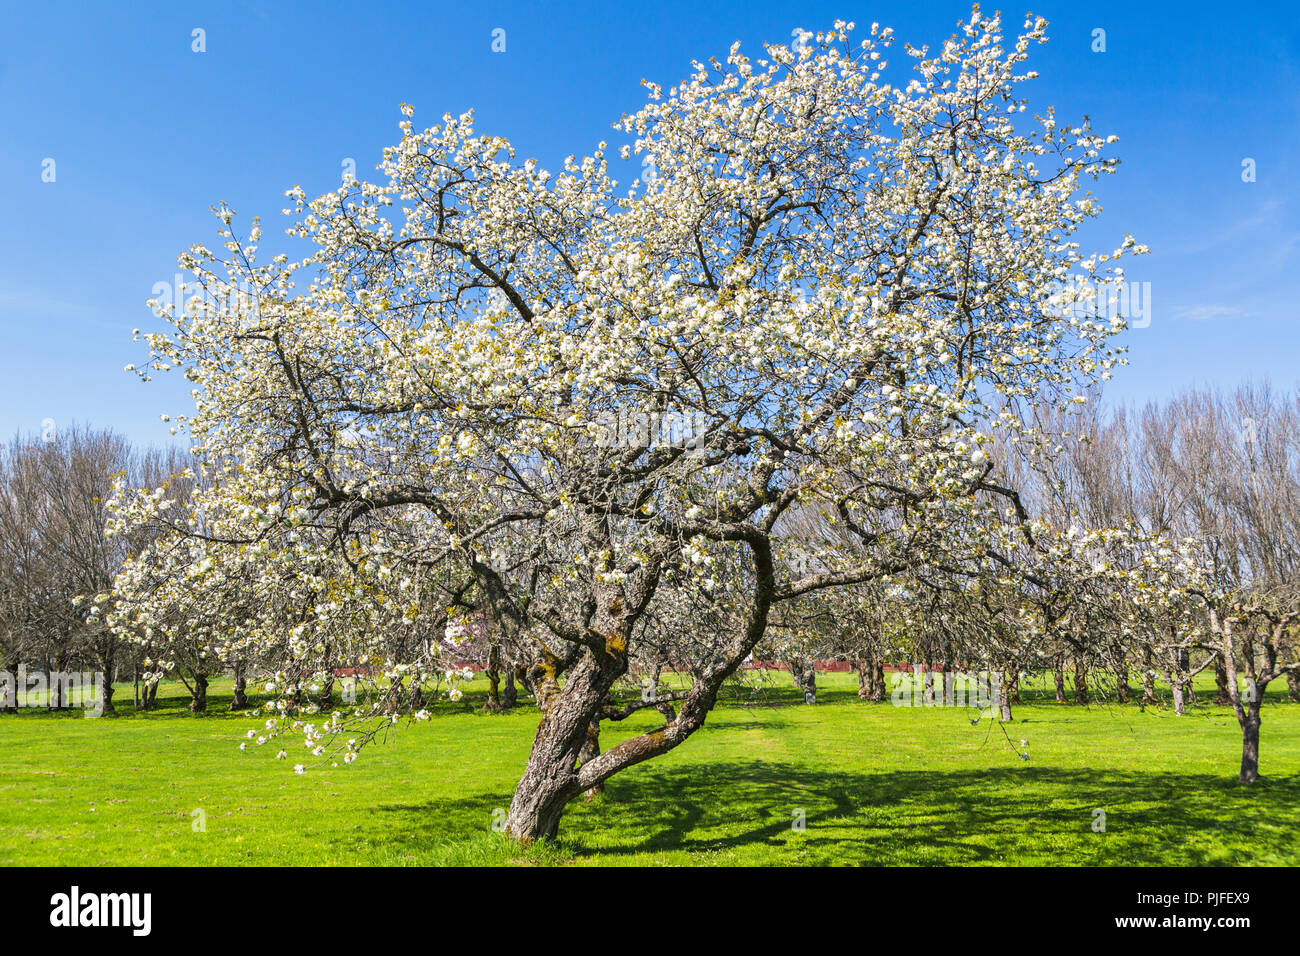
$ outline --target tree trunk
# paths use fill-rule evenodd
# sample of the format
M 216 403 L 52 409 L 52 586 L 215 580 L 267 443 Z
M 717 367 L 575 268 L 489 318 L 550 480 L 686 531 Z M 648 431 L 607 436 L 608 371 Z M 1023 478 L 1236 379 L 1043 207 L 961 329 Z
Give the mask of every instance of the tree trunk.
M 1214 667 L 1216 690 L 1216 694 L 1213 701 L 1215 705 L 1228 706 L 1232 704 L 1231 696 L 1228 690 L 1228 674 L 1221 655 L 1215 658 Z
M 1059 657 L 1055 663 L 1054 675 L 1056 702 L 1061 703 L 1066 702 L 1065 689 L 1065 681 L 1063 664 Z
M 518 694 L 514 668 L 508 666 L 505 670 L 505 681 L 502 699 L 502 706 L 506 709 L 511 709 L 517 706 L 518 698 Z
M 927 661 L 924 665 L 924 669 L 919 676 L 922 692 L 922 705 L 927 707 L 934 706 L 936 699 L 933 664 Z
M 555 840 L 558 836 L 559 824 L 565 808 L 576 796 L 576 779 L 569 774 L 556 774 L 532 765 L 530 760 L 530 766 L 516 788 L 506 820 L 505 832 L 520 842 L 529 843 L 540 840 Z
M 248 707 L 246 669 L 245 665 L 238 663 L 235 666 L 235 674 L 233 688 L 233 694 L 229 709 L 234 712 Z
M 206 712 L 207 704 L 207 698 L 208 678 L 202 674 L 196 674 L 194 680 L 194 685 L 192 693 L 192 698 L 189 705 L 190 711 L 197 713 Z
M 857 674 L 858 688 L 857 694 L 860 700 L 867 701 L 870 697 L 870 683 L 871 677 L 869 669 L 869 663 L 861 659 L 853 659 L 851 662 L 851 668 Z
M 1143 672 L 1142 676 L 1143 694 L 1140 705 L 1144 707 L 1156 703 L 1155 686 L 1155 676 L 1153 672 L 1152 660 L 1150 650 L 1146 648 L 1143 655 Z
M 6 683 L 0 693 L 0 712 L 18 712 L 18 697 L 17 674 L 10 674 Z
M 1287 674 L 1288 693 L 1289 699 L 1293 702 L 1300 703 L 1300 673 L 1290 670 Z
M 326 674 L 322 686 L 320 705 L 321 712 L 327 712 L 333 709 L 334 704 L 333 695 L 333 689 L 335 678 L 333 669 L 327 667 Z
M 1239 781 L 1243 785 L 1250 785 L 1258 781 L 1260 715 L 1258 701 L 1250 705 L 1246 718 L 1242 725 L 1243 749 Z
M 241 710 L 247 708 L 248 704 L 246 689 L 246 679 L 242 674 L 234 681 L 232 700 L 229 709 L 233 711 Z
M 516 789 L 505 823 L 505 831 L 511 837 L 524 843 L 556 839 L 561 817 L 566 806 L 582 792 L 576 769 L 581 752 L 588 746 L 591 727 L 601 704 L 620 672 L 617 667 L 604 674 L 590 662 L 572 673 L 562 689 L 552 671 L 539 666 L 536 694 L 543 716 L 538 728 L 525 772 Z
M 1075 692 L 1075 703 L 1086 705 L 1089 703 L 1089 696 L 1087 686 L 1087 681 L 1086 668 L 1084 663 L 1081 658 L 1076 658 L 1074 664 Z
M 500 644 L 494 643 L 490 645 L 487 664 L 485 672 L 488 682 L 488 699 L 483 706 L 484 711 L 502 711 L 502 705 L 500 695 Z
M 1008 697 L 1011 702 L 1017 704 L 1021 703 L 1019 680 L 1020 673 L 1018 667 L 1008 672 L 1007 677 Z
M 601 751 L 599 742 L 600 728 L 600 722 L 598 717 L 589 722 L 585 741 L 580 752 L 578 763 L 579 767 L 599 756 Z M 589 802 L 604 793 L 604 784 L 602 781 L 584 792 L 584 799 Z
M 1122 704 L 1128 703 L 1130 699 L 1129 680 L 1129 673 L 1128 668 L 1125 662 L 1122 660 L 1115 665 L 1116 687 L 1117 701 Z
M 541 703 L 537 693 L 537 690 L 529 673 L 529 669 L 526 664 L 520 663 L 515 666 L 514 673 L 519 685 L 524 691 L 528 695 L 533 697 L 535 702 L 540 707 Z
M 884 671 L 884 663 L 882 658 L 876 657 L 873 661 L 873 685 L 871 698 L 872 702 L 882 702 L 886 699 L 887 693 L 886 681 Z
M 64 681 L 57 676 L 63 672 L 63 665 L 61 661 L 53 665 L 47 660 L 46 664 L 47 690 L 47 708 L 53 710 L 62 710 L 67 706 L 64 694 Z
M 816 676 L 815 667 L 801 656 L 792 655 L 788 662 L 791 670 L 793 686 L 803 694 L 807 703 L 815 703 L 816 687 Z
M 802 688 L 806 703 L 815 703 L 816 693 L 816 674 L 815 665 L 811 662 L 805 662 L 802 671 Z
M 998 699 L 998 703 L 1001 721 L 1005 723 L 1013 720 L 1011 705 L 1008 695 L 1005 681 L 996 681 L 994 672 L 990 672 L 990 680 L 996 684 L 996 695 Z

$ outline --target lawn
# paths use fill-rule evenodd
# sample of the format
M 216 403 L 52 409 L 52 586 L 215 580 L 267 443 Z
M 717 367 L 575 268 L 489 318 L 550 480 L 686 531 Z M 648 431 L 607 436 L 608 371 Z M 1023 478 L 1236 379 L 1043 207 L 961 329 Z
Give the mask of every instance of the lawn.
M 268 749 L 237 750 L 244 731 L 259 724 L 253 716 L 227 714 L 229 682 L 213 686 L 210 716 L 189 715 L 180 685 L 162 687 L 159 712 L 133 714 L 129 686 L 118 692 L 122 716 L 97 718 L 30 711 L 0 717 L 0 865 L 134 865 L 743 864 L 992 864 L 1067 865 L 1300 864 L 1300 705 L 1284 701 L 1281 682 L 1269 691 L 1262 731 L 1262 782 L 1249 790 L 1235 784 L 1241 739 L 1230 710 L 1208 704 L 1213 688 L 1200 683 L 1200 702 L 1186 715 L 1113 703 L 1055 704 L 1042 683 L 1028 686 L 1007 727 L 954 708 L 904 708 L 859 702 L 851 674 L 819 675 L 818 703 L 807 706 L 783 677 L 733 692 L 697 734 L 674 752 L 613 777 L 603 798 L 574 805 L 563 820 L 559 845 L 520 850 L 492 829 L 524 765 L 538 716 L 530 701 L 509 714 L 483 714 L 481 678 L 462 702 L 439 704 L 430 722 L 402 728 L 394 741 L 367 749 L 356 764 L 296 775 Z M 605 747 L 662 720 L 653 711 L 604 729 Z M 1105 832 L 1093 832 L 1097 809 L 1105 812 Z

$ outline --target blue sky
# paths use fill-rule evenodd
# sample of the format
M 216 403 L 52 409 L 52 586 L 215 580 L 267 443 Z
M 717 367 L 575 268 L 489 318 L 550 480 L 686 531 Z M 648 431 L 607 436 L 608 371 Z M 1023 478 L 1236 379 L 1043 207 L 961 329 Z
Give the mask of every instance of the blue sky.
M 508 136 L 520 154 L 550 165 L 614 136 L 609 124 L 641 103 L 641 77 L 670 84 L 687 74 L 691 58 L 722 57 L 736 38 L 749 49 L 842 19 L 889 25 L 912 44 L 941 42 L 971 7 L 964 2 L 712 3 L 548 3 L 135 3 L 115 6 L 5 2 L 0 39 L 0 439 L 40 430 L 42 419 L 112 426 L 140 443 L 170 440 L 158 415 L 186 411 L 185 381 L 166 375 L 146 385 L 121 369 L 144 356 L 129 330 L 158 324 L 144 304 L 156 282 L 172 280 L 179 251 L 215 236 L 209 206 L 224 200 L 245 220 L 257 213 L 274 232 L 287 188 L 299 182 L 310 195 L 335 186 L 348 157 L 364 178 L 396 135 L 400 101 L 416 105 L 416 123 L 474 108 L 479 130 Z M 1062 121 L 1088 114 L 1101 134 L 1118 133 L 1123 166 L 1097 189 L 1105 211 L 1084 242 L 1108 250 L 1128 231 L 1154 251 L 1130 265 L 1130 279 L 1152 283 L 1153 322 L 1126 335 L 1132 359 L 1107 390 L 1113 398 L 1144 402 L 1190 384 L 1232 385 L 1251 378 L 1290 388 L 1300 381 L 1300 12 L 1294 4 L 1089 3 L 1004 6 L 1014 27 L 1024 6 L 1049 18 L 1052 41 L 1030 60 L 1042 78 L 1027 87 L 1034 112 L 1054 104 Z M 195 27 L 206 31 L 206 53 L 190 50 Z M 1256 182 L 1242 182 L 1242 160 L 1255 159 Z M 495 28 L 505 29 L 506 52 L 490 50 Z M 1096 28 L 1106 30 L 1106 52 L 1091 51 Z M 41 181 L 46 158 L 55 160 L 55 182 Z

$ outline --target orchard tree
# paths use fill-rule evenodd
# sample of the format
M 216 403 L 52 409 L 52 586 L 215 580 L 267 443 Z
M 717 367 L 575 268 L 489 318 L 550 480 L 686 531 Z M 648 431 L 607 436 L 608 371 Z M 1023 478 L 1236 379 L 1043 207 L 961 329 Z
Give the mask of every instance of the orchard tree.
M 121 640 L 90 615 L 92 596 L 110 588 L 126 554 L 127 541 L 109 539 L 107 505 L 115 478 L 129 472 L 136 479 L 144 477 L 127 441 L 115 434 L 74 425 L 42 438 L 15 439 L 0 458 L 0 659 L 7 670 L 19 662 L 41 665 L 50 674 L 92 664 L 102 675 L 99 705 L 107 712 L 113 712 L 113 680 L 120 662 Z M 49 707 L 60 708 L 70 704 L 62 681 L 51 681 Z
M 1124 321 L 1061 307 L 1060 284 L 1070 275 L 1106 282 L 1136 243 L 1086 258 L 1071 236 L 1098 209 L 1082 184 L 1113 169 L 1104 138 L 1048 114 L 1032 120 L 1020 93 L 1029 46 L 1047 41 L 1041 18 L 1004 47 L 1001 22 L 976 12 L 937 50 L 907 48 L 913 75 L 896 84 L 885 77 L 893 34 L 874 25 L 859 43 L 847 22 L 751 59 L 736 46 L 669 89 L 647 82 L 648 103 L 614 127 L 653 175 L 620 189 L 605 145 L 551 173 L 457 115 L 421 131 L 407 117 L 375 183 L 352 180 L 311 202 L 294 187 L 291 234 L 316 246 L 304 260 L 256 257 L 261 225 L 241 235 L 223 206 L 220 251 L 197 246 L 180 261 L 205 291 L 148 338 L 151 356 L 141 375 L 177 369 L 194 383 L 194 413 L 176 417 L 213 473 L 147 560 L 172 569 L 200 594 L 203 578 L 245 560 L 269 593 L 309 573 L 336 596 L 307 603 L 290 641 L 256 605 L 239 614 L 207 606 L 214 628 L 259 644 L 285 668 L 318 653 L 314 630 L 338 631 L 338 614 L 423 614 L 423 588 L 440 574 L 469 576 L 493 627 L 526 658 L 542 717 L 505 826 L 520 841 L 555 837 L 566 804 L 624 769 L 674 749 L 702 726 L 721 689 L 764 636 L 774 608 L 824 590 L 980 560 L 1015 530 L 985 447 L 993 430 L 1033 437 L 1015 408 L 1029 402 L 1070 402 L 1119 359 L 1108 340 Z M 690 683 L 661 726 L 592 755 L 588 734 L 648 640 L 669 650 Z M 823 510 L 855 545 L 802 572 L 781 557 L 777 521 L 794 506 Z M 398 720 L 397 699 L 382 716 L 363 708 L 302 729 L 322 760 L 359 746 L 348 721 Z M 151 613 L 152 596 L 128 570 L 118 590 L 117 627 Z M 154 495 L 122 489 L 116 504 L 123 529 L 153 518 Z M 685 595 L 717 624 L 706 635 L 662 605 Z M 492 561 L 503 541 L 526 561 Z M 390 675 L 405 664 L 374 647 Z M 277 715 L 270 733 L 294 729 Z

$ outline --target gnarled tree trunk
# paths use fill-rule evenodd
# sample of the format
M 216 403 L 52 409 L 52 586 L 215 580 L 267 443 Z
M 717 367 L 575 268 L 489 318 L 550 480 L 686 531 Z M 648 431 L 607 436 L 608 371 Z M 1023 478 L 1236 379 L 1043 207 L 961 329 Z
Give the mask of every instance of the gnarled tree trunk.
M 851 661 L 851 669 L 856 673 L 858 680 L 858 699 L 865 701 L 871 698 L 871 683 L 872 679 L 871 666 L 867 660 L 855 659 Z
M 541 678 L 536 682 L 538 698 L 543 713 L 525 772 L 517 787 L 506 820 L 505 831 L 520 842 L 556 839 L 564 808 L 583 791 L 576 771 L 582 754 L 589 745 L 590 728 L 609 689 L 616 678 L 617 666 L 602 667 L 588 659 L 582 663 L 561 689 L 552 670 L 542 669 Z
M 247 668 L 245 663 L 241 661 L 234 665 L 234 679 L 232 699 L 229 708 L 232 712 L 245 709 L 250 705 L 247 696 L 247 679 L 246 674 Z
M 586 739 L 579 754 L 578 764 L 579 768 L 593 760 L 600 755 L 600 719 L 596 718 L 589 722 Z M 584 799 L 590 801 L 604 793 L 604 782 L 599 782 L 584 792 Z
M 873 686 L 871 700 L 874 702 L 882 702 L 886 699 L 887 691 L 883 659 L 877 656 L 872 662 L 873 676 Z
M 194 683 L 189 709 L 195 713 L 206 712 L 207 704 L 207 692 L 209 680 L 205 674 L 195 674 Z

